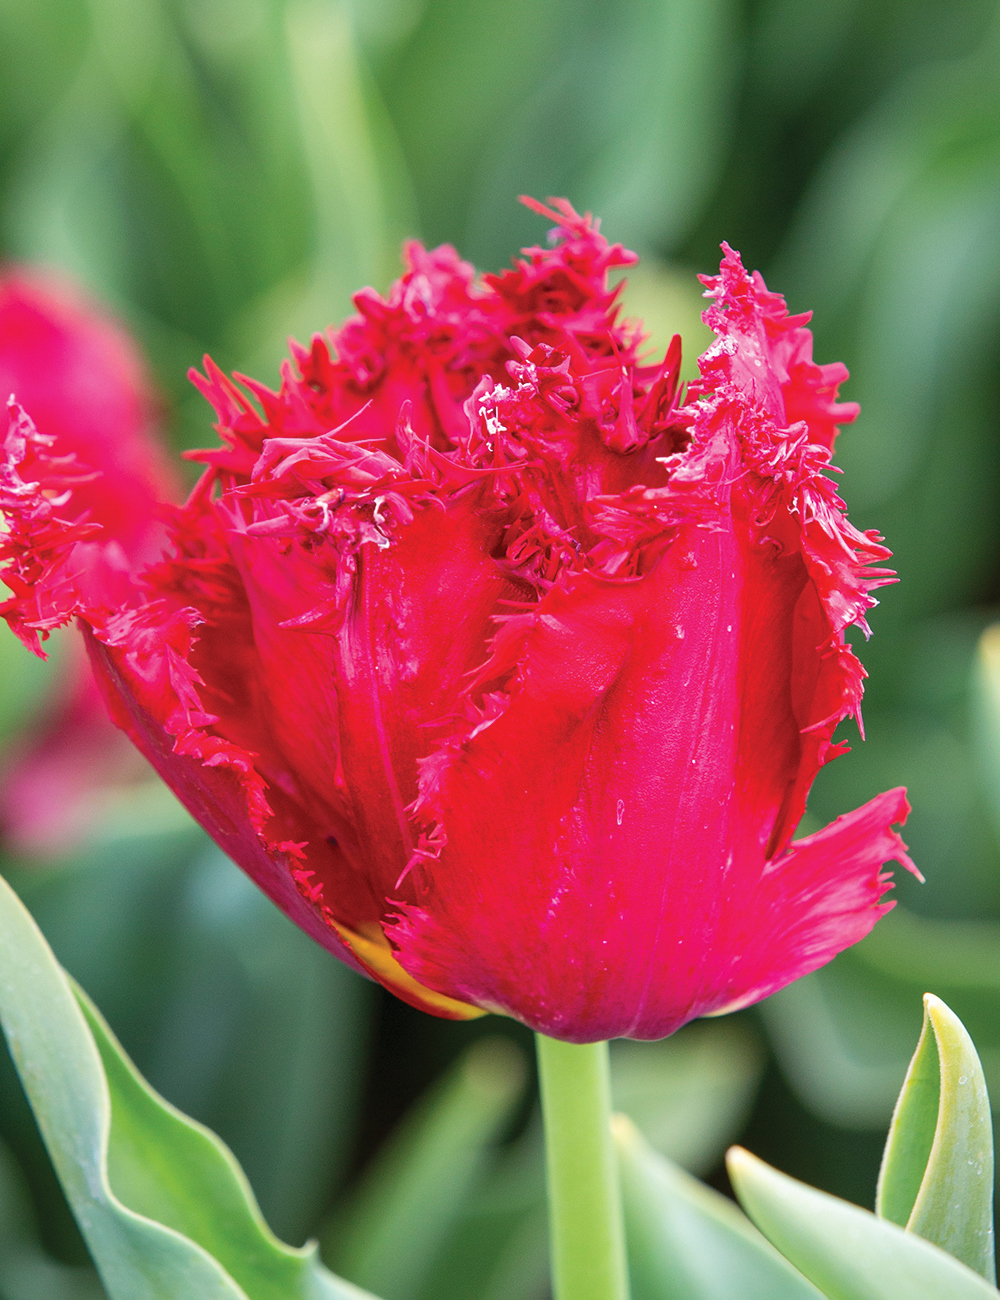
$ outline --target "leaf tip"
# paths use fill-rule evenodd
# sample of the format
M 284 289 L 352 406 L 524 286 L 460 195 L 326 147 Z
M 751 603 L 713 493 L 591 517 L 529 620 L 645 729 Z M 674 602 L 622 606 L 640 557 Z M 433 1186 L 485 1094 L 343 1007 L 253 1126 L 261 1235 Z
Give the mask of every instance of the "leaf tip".
M 725 1159 L 727 1171 L 735 1188 L 741 1177 L 749 1175 L 752 1171 L 754 1166 L 762 1163 L 742 1146 L 734 1145 L 728 1149 Z

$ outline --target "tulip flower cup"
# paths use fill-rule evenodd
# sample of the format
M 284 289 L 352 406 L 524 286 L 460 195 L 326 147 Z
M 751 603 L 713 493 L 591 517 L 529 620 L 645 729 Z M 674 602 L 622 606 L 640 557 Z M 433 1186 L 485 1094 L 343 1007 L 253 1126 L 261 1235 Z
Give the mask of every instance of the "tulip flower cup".
M 719 275 L 704 278 L 713 343 L 684 391 L 679 337 L 661 360 L 644 358 L 642 326 L 623 318 L 609 274 L 636 259 L 563 201 L 553 201 L 549 245 L 527 249 L 510 270 L 481 278 L 450 248 L 405 247 L 406 272 L 385 297 L 364 289 L 342 328 L 293 348 L 277 391 L 207 366 L 194 380 L 215 409 L 221 445 L 195 455 L 207 468 L 185 505 L 168 510 L 169 549 L 137 574 L 124 568 L 75 494 L 90 476 L 17 405 L 11 406 L 0 500 L 10 523 L 0 549 L 12 595 L 1 612 L 29 647 L 68 619 L 80 622 L 109 712 L 206 830 L 296 923 L 334 954 L 416 1006 L 445 1017 L 509 1014 L 538 1031 L 549 1148 L 555 1279 L 561 1300 L 625 1294 L 621 1226 L 607 1126 L 606 1039 L 665 1037 L 693 1018 L 749 1006 L 863 938 L 886 909 L 887 861 L 915 870 L 895 829 L 909 811 L 902 789 L 885 792 L 806 839 L 792 840 L 817 770 L 843 750 L 833 731 L 860 708 L 864 671 L 844 636 L 875 604 L 871 591 L 891 578 L 881 537 L 852 527 L 829 472 L 837 428 L 857 413 L 836 397 L 845 368 L 813 363 L 811 333 L 726 245 Z

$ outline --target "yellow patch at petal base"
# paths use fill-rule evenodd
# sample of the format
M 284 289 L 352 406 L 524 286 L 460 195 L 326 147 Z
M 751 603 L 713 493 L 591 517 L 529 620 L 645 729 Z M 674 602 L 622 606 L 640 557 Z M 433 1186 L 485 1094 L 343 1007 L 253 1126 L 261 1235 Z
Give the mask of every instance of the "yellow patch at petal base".
M 406 972 L 393 955 L 387 940 L 377 923 L 366 923 L 360 933 L 331 919 L 330 923 L 353 954 L 378 981 L 408 1004 L 440 1017 L 458 1020 L 475 1019 L 488 1013 L 483 1009 L 436 992 L 423 985 Z
M 759 991 L 755 991 L 711 1011 L 701 1013 L 700 1018 L 716 1018 L 735 1013 L 748 1007 L 759 1001 L 762 996 Z

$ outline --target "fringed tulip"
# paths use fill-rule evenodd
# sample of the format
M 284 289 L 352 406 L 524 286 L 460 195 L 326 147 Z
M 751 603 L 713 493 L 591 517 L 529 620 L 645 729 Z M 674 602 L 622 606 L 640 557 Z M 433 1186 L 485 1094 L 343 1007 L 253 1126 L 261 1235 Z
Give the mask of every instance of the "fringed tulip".
M 845 748 L 832 738 L 839 721 L 859 712 L 864 672 L 843 634 L 874 605 L 871 589 L 888 580 L 881 538 L 852 528 L 828 471 L 836 428 L 856 413 L 836 399 L 844 368 L 813 363 L 809 330 L 727 247 L 719 276 L 705 279 L 714 343 L 682 398 L 678 338 L 658 365 L 643 364 L 640 328 L 621 319 L 608 272 L 635 259 L 560 201 L 553 241 L 482 283 L 452 249 L 406 248 L 407 270 L 384 299 L 366 289 L 342 329 L 293 352 L 278 392 L 208 369 L 195 379 L 216 410 L 221 441 L 188 503 L 173 514 L 171 553 L 127 584 L 102 557 L 101 535 L 74 512 L 70 471 L 16 410 L 7 437 L 8 619 L 27 643 L 69 617 L 81 619 L 111 712 L 207 831 L 306 932 L 413 1004 L 449 1017 L 505 1012 L 547 1035 L 578 1041 L 667 1035 L 692 1018 L 748 1005 L 820 965 L 867 933 L 884 910 L 888 860 L 913 868 L 892 825 L 907 816 L 903 790 L 891 790 L 799 842 L 792 839 L 818 768 Z
M 158 503 L 176 492 L 177 478 L 156 437 L 156 412 L 152 385 L 138 348 L 118 324 L 65 283 L 24 267 L 0 271 L 0 395 L 15 394 L 43 437 L 51 439 L 60 456 L 75 456 L 80 467 L 73 476 L 72 514 L 100 526 L 100 548 L 106 562 L 124 574 L 133 573 L 159 554 L 166 539 Z M 6 756 L 0 785 L 0 821 L 7 846 L 26 854 L 59 852 L 86 831 L 93 814 L 93 793 L 106 785 L 134 781 L 149 770 L 111 723 L 81 647 L 69 653 L 68 672 L 41 723 Z M 97 552 L 94 546 L 77 553 L 80 565 Z

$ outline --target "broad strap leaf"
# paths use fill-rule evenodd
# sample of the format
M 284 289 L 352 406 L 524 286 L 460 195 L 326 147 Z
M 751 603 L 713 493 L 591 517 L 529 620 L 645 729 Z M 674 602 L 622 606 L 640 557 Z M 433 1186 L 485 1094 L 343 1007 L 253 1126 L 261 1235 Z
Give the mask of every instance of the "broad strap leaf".
M 60 967 L 37 926 L 10 887 L 0 879 L 0 1022 L 52 1161 L 111 1300 L 293 1300 L 363 1300 L 363 1293 L 324 1270 L 311 1246 L 296 1250 L 276 1240 L 264 1223 L 242 1171 L 224 1144 L 209 1130 L 187 1118 L 157 1095 L 137 1072 L 98 1013 Z
M 831 1300 L 989 1300 L 996 1300 L 997 1292 L 987 1281 L 937 1246 L 868 1211 L 788 1177 L 740 1148 L 731 1148 L 727 1161 L 730 1178 L 743 1209 L 772 1244 Z
M 651 1147 L 628 1118 L 618 1114 L 611 1121 L 621 1169 L 630 1274 L 633 1300 L 726 1300 L 737 1295 L 742 1300 L 819 1300 L 819 1291 L 771 1246 L 729 1199 L 707 1187 Z

